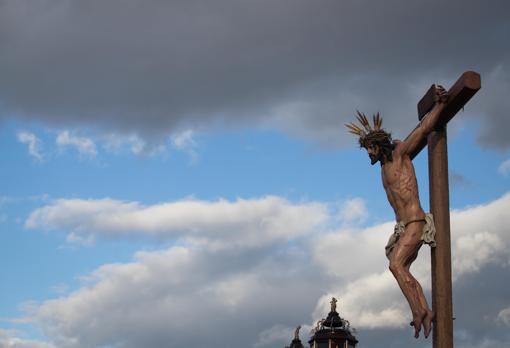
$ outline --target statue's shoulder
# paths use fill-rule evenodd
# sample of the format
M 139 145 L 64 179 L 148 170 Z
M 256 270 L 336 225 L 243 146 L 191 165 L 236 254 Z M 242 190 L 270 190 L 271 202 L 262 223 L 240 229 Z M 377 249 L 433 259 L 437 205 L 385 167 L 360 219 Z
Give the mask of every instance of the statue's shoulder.
M 392 141 L 393 147 L 393 152 L 397 151 L 398 152 L 403 145 L 405 143 L 401 140 L 399 139 L 395 139 Z

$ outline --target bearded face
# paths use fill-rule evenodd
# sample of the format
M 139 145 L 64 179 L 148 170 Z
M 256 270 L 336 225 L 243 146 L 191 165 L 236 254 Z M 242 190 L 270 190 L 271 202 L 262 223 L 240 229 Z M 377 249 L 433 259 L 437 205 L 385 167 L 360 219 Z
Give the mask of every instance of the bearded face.
M 371 161 L 372 166 L 373 165 L 382 159 L 382 151 L 381 146 L 375 143 L 368 143 L 366 147 L 368 155 Z

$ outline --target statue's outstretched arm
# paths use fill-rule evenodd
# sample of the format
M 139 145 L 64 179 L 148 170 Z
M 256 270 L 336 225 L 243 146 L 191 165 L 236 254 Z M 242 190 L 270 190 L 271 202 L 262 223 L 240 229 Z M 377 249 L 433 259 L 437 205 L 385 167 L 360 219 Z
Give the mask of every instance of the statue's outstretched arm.
M 409 154 L 413 153 L 420 144 L 423 138 L 427 137 L 429 133 L 433 130 L 437 123 L 439 119 L 439 117 L 445 106 L 448 98 L 448 94 L 446 90 L 441 86 L 436 86 L 436 103 L 430 112 L 426 115 L 425 115 L 420 123 L 409 135 L 402 143 L 399 147 L 400 152 L 403 154 Z

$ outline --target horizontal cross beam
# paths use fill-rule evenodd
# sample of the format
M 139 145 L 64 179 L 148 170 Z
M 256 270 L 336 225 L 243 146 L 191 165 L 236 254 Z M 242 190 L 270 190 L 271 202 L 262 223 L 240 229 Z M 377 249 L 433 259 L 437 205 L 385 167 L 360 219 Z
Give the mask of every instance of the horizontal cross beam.
M 481 82 L 480 75 L 473 71 L 466 71 L 461 76 L 449 90 L 448 93 L 449 97 L 447 102 L 439 117 L 437 128 L 439 128 L 447 124 L 455 115 L 471 98 L 481 87 Z M 435 92 L 436 86 L 432 85 L 425 95 L 418 104 L 418 115 L 420 120 L 432 109 L 435 104 Z M 413 153 L 410 154 L 411 159 L 414 159 L 427 144 L 426 138 L 424 138 Z

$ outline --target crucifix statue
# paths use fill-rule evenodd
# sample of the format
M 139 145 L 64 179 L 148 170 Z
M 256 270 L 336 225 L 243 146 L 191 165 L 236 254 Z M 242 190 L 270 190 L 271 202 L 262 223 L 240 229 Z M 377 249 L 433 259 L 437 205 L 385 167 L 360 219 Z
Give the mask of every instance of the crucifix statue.
M 430 333 L 434 321 L 434 348 L 453 348 L 453 334 L 451 294 L 451 256 L 449 222 L 448 181 L 446 145 L 446 124 L 480 88 L 480 76 L 474 72 L 465 72 L 448 92 L 440 86 L 433 85 L 418 104 L 419 124 L 403 141 L 391 139 L 391 135 L 382 128 L 382 119 L 379 114 L 374 115 L 372 126 L 364 114 L 359 112 L 357 118 L 360 125 L 353 123 L 346 125 L 350 132 L 358 136 L 360 146 L 366 149 L 372 165 L 380 161 L 382 181 L 388 200 L 394 211 L 397 224 L 386 246 L 386 254 L 389 260 L 389 267 L 410 306 L 413 320 L 411 324 L 414 328 L 414 335 L 417 339 L 422 328 L 426 338 Z M 410 272 L 410 267 L 416 258 L 420 247 L 425 243 L 432 247 L 432 286 L 433 310 L 429 308 L 421 286 Z M 431 214 L 426 214 L 420 204 L 417 181 L 412 160 L 428 143 L 429 150 L 429 174 Z

